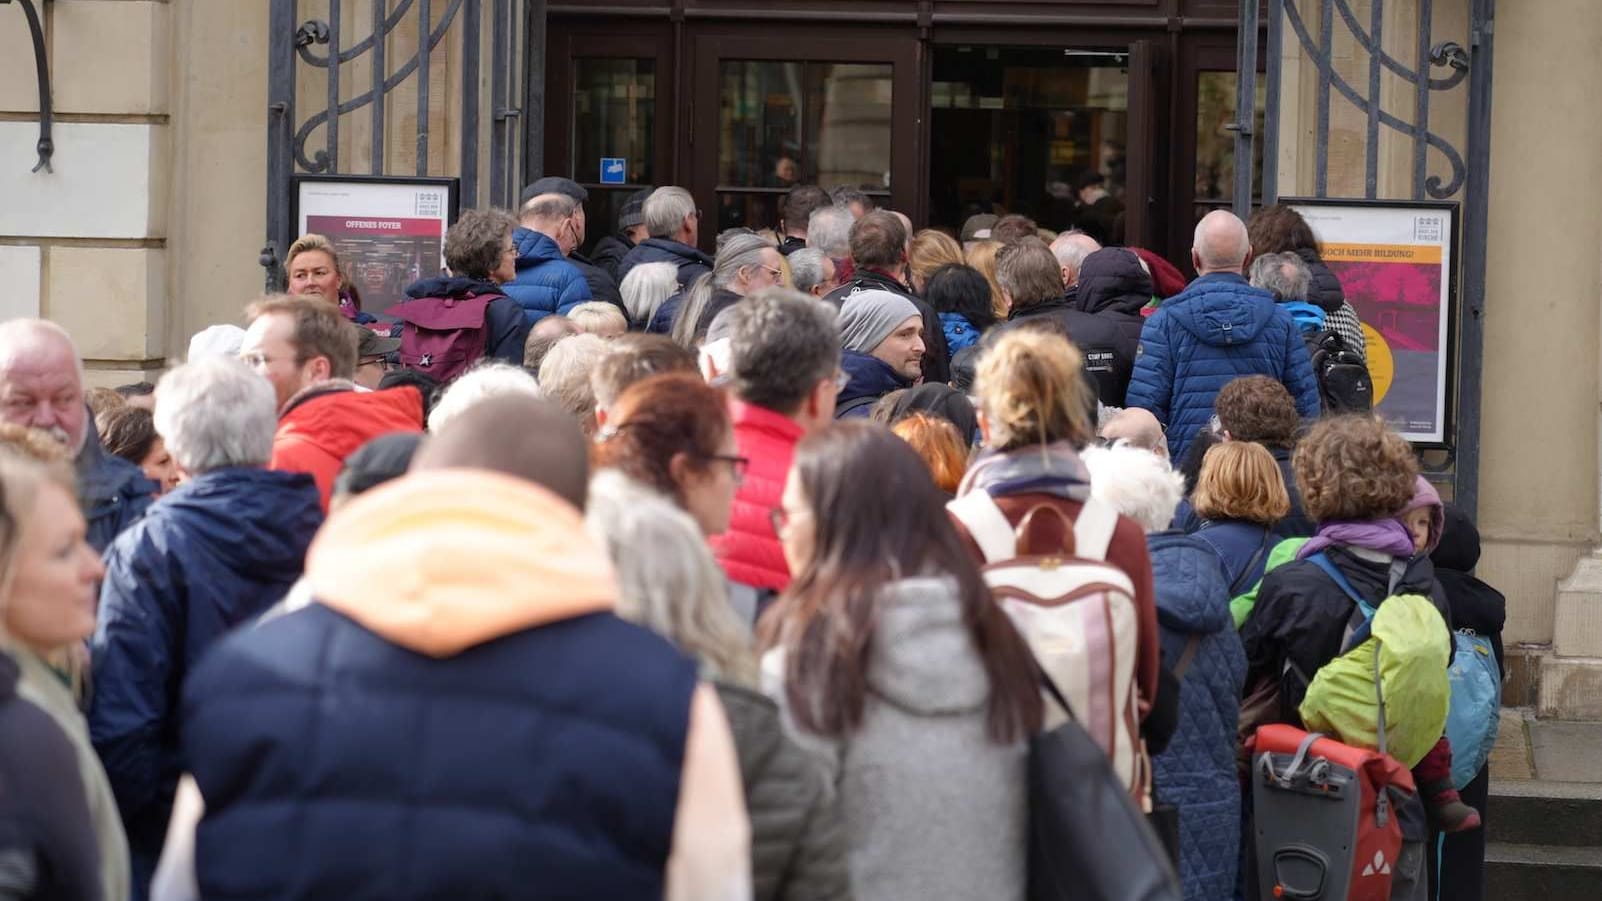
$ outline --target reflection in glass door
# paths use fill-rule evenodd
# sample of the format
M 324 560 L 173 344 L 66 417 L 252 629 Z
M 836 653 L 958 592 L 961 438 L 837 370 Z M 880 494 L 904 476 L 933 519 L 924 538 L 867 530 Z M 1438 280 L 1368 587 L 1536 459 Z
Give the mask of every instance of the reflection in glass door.
M 1130 126 L 1129 54 L 1126 50 L 1090 51 L 1047 47 L 937 46 L 934 50 L 930 147 L 930 223 L 956 228 L 971 214 L 1016 212 L 1032 216 L 1041 227 L 1056 231 L 1079 227 L 1105 243 L 1122 243 L 1124 236 Z

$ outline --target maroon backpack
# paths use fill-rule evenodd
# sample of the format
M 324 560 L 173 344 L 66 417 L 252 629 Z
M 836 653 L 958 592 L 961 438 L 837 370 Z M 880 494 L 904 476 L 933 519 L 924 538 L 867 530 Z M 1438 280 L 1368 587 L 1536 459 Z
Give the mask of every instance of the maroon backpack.
M 485 355 L 487 338 L 486 311 L 491 302 L 505 295 L 485 294 L 456 298 L 420 298 L 407 301 L 390 308 L 387 312 L 403 321 L 399 359 L 403 366 L 426 374 L 441 384 L 454 380 Z

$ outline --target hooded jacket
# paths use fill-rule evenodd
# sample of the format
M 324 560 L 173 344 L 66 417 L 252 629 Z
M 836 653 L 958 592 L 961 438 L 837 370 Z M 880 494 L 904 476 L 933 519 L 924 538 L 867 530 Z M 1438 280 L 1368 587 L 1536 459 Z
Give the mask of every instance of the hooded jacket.
M 230 629 L 257 616 L 280 599 L 301 574 L 306 550 L 323 519 L 315 485 L 308 475 L 239 467 L 211 471 L 186 482 L 156 502 L 144 518 L 118 538 L 105 555 L 106 573 L 101 589 L 97 627 L 91 644 L 94 687 L 88 718 L 91 736 L 112 783 L 135 859 L 152 865 L 161 850 L 178 777 L 184 769 L 180 757 L 179 688 L 204 652 Z
M 530 326 L 519 303 L 505 295 L 502 287 L 491 282 L 457 276 L 438 276 L 419 280 L 406 288 L 405 294 L 411 299 L 455 299 L 494 296 L 485 309 L 485 356 L 519 366 L 523 365 L 524 349 Z
M 87 523 L 86 541 L 99 553 L 103 553 L 117 535 L 142 517 L 155 498 L 160 486 L 147 478 L 137 465 L 104 451 L 92 414 L 86 412 L 84 443 L 74 463 L 78 479 L 80 505 Z
M 880 398 L 894 391 L 910 387 L 912 383 L 900 375 L 887 363 L 871 355 L 852 351 L 843 351 L 840 365 L 848 378 L 847 384 L 838 394 L 836 402 L 836 419 L 868 418 L 875 402 Z
M 687 288 L 699 275 L 710 274 L 714 264 L 713 258 L 698 249 L 669 238 L 651 237 L 641 242 L 627 253 L 620 264 L 617 277 L 619 284 L 635 266 L 645 263 L 660 262 L 672 263 L 677 267 L 679 289 Z
M 584 280 L 593 300 L 612 304 L 627 315 L 627 311 L 622 299 L 618 283 L 614 275 L 605 268 L 598 265 L 575 248 L 567 257 L 568 262 L 578 270 Z
M 591 256 L 593 263 L 607 273 L 617 284 L 621 284 L 620 268 L 625 256 L 637 245 L 622 231 L 601 237 L 593 247 Z
M 681 848 L 673 842 L 701 755 L 695 666 L 659 637 L 612 615 L 616 586 L 604 550 L 587 536 L 578 510 L 534 484 L 484 471 L 445 470 L 408 476 L 360 496 L 331 521 L 309 552 L 306 581 L 317 602 L 230 637 L 212 652 L 185 687 L 185 752 L 207 807 L 196 831 L 198 888 L 204 897 L 395 899 L 449 897 L 662 898 Z M 710 844 L 747 873 L 748 847 L 717 845 L 719 828 L 696 823 L 683 845 Z M 724 813 L 737 836 L 744 826 L 732 747 L 722 726 L 733 806 Z
M 1234 753 L 1237 720 L 1246 667 L 1245 656 L 1230 614 L 1228 584 L 1211 548 L 1196 537 L 1167 533 L 1148 537 L 1165 667 L 1176 668 L 1191 638 L 1197 639 L 1196 652 L 1180 680 L 1178 726 L 1165 751 L 1153 757 L 1155 798 L 1180 809 L 1180 874 L 1185 897 L 1194 901 L 1230 898 L 1235 886 L 1240 830 L 1240 793 Z
M 1092 253 L 1083 261 L 1077 285 L 1076 304 L 1061 315 L 1071 338 L 1084 356 L 1087 370 L 1094 377 L 1100 402 L 1107 406 L 1123 408 L 1145 320 L 1139 311 L 1151 302 L 1154 290 L 1151 280 L 1133 253 L 1119 248 L 1109 248 Z
M 860 728 L 837 740 L 797 731 L 797 741 L 818 751 L 837 789 L 847 837 L 852 888 L 856 897 L 878 901 L 921 901 L 932 898 L 978 898 L 1019 901 L 1025 897 L 1028 805 L 1025 744 L 995 744 L 986 731 L 990 683 L 964 620 L 955 582 L 939 576 L 898 581 L 881 590 L 867 668 L 865 704 Z M 764 659 L 764 678 L 770 694 L 785 704 L 783 651 L 775 651 Z
M 529 326 L 548 315 L 566 315 L 572 308 L 592 299 L 593 295 L 581 271 L 568 260 L 554 240 L 541 232 L 519 227 L 513 231 L 513 241 L 517 251 L 516 278 L 500 287 L 502 291 L 520 305 Z
M 281 412 L 269 467 L 274 470 L 309 473 L 315 479 L 324 511 L 328 506 L 334 482 L 346 458 L 372 438 L 393 432 L 421 432 L 425 423 L 421 391 L 413 387 L 402 387 L 366 393 L 357 393 L 348 382 L 334 381 L 313 386 L 292 399 Z
M 732 426 L 739 454 L 750 461 L 744 479 L 735 491 L 728 531 L 709 540 L 715 556 L 731 581 L 763 590 L 782 591 L 789 584 L 790 572 L 769 515 L 780 507 L 783 489 L 803 430 L 793 419 L 780 413 L 734 399 L 729 406 Z
M 893 275 L 870 269 L 854 268 L 849 277 L 843 276 L 840 286 L 824 297 L 837 308 L 842 307 L 851 294 L 869 290 L 885 290 L 908 299 L 917 307 L 923 320 L 922 338 L 925 343 L 922 374 L 924 380 L 930 382 L 948 382 L 950 378 L 949 360 L 952 354 L 946 343 L 944 326 L 939 316 L 930 305 Z
M 1345 299 L 1343 286 L 1337 277 L 1322 260 L 1316 248 L 1302 248 L 1294 252 L 1308 267 L 1310 274 L 1307 301 L 1323 310 L 1326 315 L 1326 325 L 1340 334 L 1346 349 L 1354 352 L 1366 362 L 1366 340 L 1358 317 L 1353 307 Z
M 1183 459 L 1185 449 L 1211 417 L 1216 396 L 1224 386 L 1240 376 L 1260 374 L 1280 380 L 1292 394 L 1299 414 L 1307 420 L 1320 415 L 1321 399 L 1304 342 L 1288 314 L 1266 292 L 1251 286 L 1235 273 L 1213 273 L 1197 279 L 1180 295 L 1166 302 L 1144 325 L 1127 396 L 1127 405 L 1149 409 L 1166 428 L 1171 459 Z
M 1451 621 L 1457 629 L 1467 629 L 1490 640 L 1499 666 L 1506 672 L 1502 634 L 1506 619 L 1506 598 L 1502 593 L 1473 575 L 1481 554 L 1481 537 L 1473 520 L 1459 508 L 1448 505 L 1444 511 L 1444 526 L 1439 544 L 1430 554 L 1435 570 L 1435 575 L 1445 594 L 1451 611 Z

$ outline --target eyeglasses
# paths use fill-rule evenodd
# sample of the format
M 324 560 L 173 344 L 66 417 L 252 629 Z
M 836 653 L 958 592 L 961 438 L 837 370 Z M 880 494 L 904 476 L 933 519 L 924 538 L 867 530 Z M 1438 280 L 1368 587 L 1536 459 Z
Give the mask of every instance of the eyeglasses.
M 358 368 L 377 365 L 381 367 L 382 371 L 387 372 L 393 371 L 394 367 L 392 363 L 384 356 L 369 356 L 361 359 L 358 364 Z
M 732 476 L 736 484 L 742 484 L 750 462 L 747 457 L 732 455 L 713 454 L 706 455 L 705 459 L 723 462 L 729 464 Z
M 783 276 L 783 271 L 780 269 L 763 265 L 758 267 L 769 273 L 776 280 L 782 280 Z

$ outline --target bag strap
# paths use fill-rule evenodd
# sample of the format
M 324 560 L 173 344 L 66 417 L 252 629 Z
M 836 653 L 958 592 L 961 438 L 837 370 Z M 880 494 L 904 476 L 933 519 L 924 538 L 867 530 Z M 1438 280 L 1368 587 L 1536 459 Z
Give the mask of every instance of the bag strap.
M 1064 712 L 1067 720 L 1077 722 L 1077 718 L 1068 702 L 1054 682 L 1041 666 L 1036 662 L 1036 670 L 1042 687 L 1045 691 L 1061 708 Z
M 1182 680 L 1198 653 L 1202 637 L 1201 633 L 1192 633 L 1189 637 L 1173 672 L 1176 681 Z
M 1016 541 L 1012 525 L 1000 508 L 984 489 L 976 489 L 946 504 L 948 512 L 961 522 L 978 545 L 987 563 L 992 563 L 1010 559 L 1017 556 Z
M 1116 509 L 1092 496 L 1086 499 L 1074 524 L 1075 556 L 1083 559 L 1105 561 L 1117 524 L 1119 515 Z
M 1237 576 L 1235 582 L 1231 584 L 1229 591 L 1231 599 L 1238 596 L 1248 587 L 1244 583 L 1254 573 L 1269 551 L 1269 543 L 1273 533 L 1265 528 L 1263 541 L 1246 566 Z
M 1380 655 L 1381 647 L 1378 643 L 1374 650 L 1374 664 L 1375 690 L 1378 710 L 1377 727 L 1378 750 L 1382 755 L 1387 754 L 1387 736 L 1385 707 L 1381 677 Z

